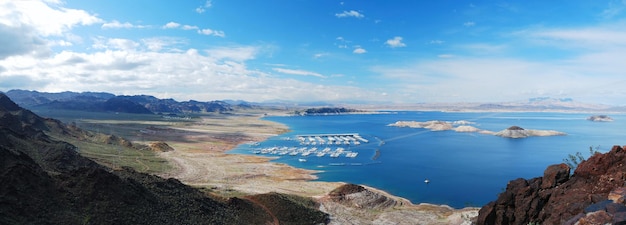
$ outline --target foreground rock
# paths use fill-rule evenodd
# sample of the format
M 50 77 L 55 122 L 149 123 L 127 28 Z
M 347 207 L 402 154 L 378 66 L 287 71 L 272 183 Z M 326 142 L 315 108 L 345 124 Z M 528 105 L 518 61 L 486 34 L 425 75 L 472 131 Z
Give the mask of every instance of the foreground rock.
M 626 205 L 624 205 L 626 174 L 626 152 L 622 147 L 614 146 L 610 152 L 603 154 L 597 153 L 579 164 L 573 175 L 569 176 L 569 166 L 562 164 L 549 166 L 544 172 L 544 176 L 526 180 L 521 178 L 509 182 L 505 191 L 499 195 L 497 200 L 489 203 L 481 208 L 476 224 L 527 224 L 531 223 L 548 224 L 626 224 Z

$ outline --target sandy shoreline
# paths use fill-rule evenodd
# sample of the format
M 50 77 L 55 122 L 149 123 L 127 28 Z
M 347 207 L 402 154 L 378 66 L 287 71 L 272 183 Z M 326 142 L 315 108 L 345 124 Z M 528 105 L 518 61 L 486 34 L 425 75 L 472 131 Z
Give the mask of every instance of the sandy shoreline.
M 182 127 L 174 127 L 168 132 L 157 133 L 155 139 L 162 138 L 176 151 L 160 153 L 160 156 L 172 163 L 175 169 L 159 176 L 170 178 L 176 178 L 189 185 L 214 189 L 219 192 L 237 192 L 253 194 L 272 192 L 279 192 L 313 197 L 323 195 L 342 184 L 338 182 L 315 182 L 317 171 L 301 169 L 282 164 L 270 162 L 272 158 L 252 155 L 229 154 L 226 152 L 233 149 L 240 144 L 263 141 L 268 138 L 289 131 L 287 126 L 262 119 L 262 115 L 233 115 L 216 118 L 208 116 L 193 124 Z
M 268 138 L 289 131 L 288 127 L 282 124 L 261 119 L 264 114 L 229 115 L 216 117 L 212 116 L 206 116 L 195 122 L 181 126 L 174 125 L 154 133 L 148 139 L 165 141 L 176 150 L 158 154 L 172 164 L 175 169 L 159 175 L 166 178 L 175 178 L 189 185 L 197 187 L 210 189 L 227 197 L 274 192 L 292 194 L 322 199 L 331 191 L 344 184 L 343 182 L 327 182 L 315 181 L 318 171 L 301 169 L 284 164 L 272 162 L 270 157 L 252 155 L 230 154 L 226 152 L 241 144 L 255 142 L 260 142 Z M 339 219 L 333 224 L 342 224 L 346 221 L 356 221 L 356 224 L 376 224 L 375 219 L 394 223 L 396 217 L 400 216 L 398 221 L 415 221 L 425 224 L 460 224 L 467 223 L 469 217 L 477 214 L 477 208 L 455 209 L 448 206 L 443 206 L 428 204 L 420 204 L 416 205 L 405 199 L 368 186 L 367 188 L 394 199 L 402 204 L 386 210 L 379 210 L 366 217 L 362 217 L 363 210 L 357 209 L 352 209 L 329 212 L 334 217 Z M 272 115 L 284 115 L 275 112 Z

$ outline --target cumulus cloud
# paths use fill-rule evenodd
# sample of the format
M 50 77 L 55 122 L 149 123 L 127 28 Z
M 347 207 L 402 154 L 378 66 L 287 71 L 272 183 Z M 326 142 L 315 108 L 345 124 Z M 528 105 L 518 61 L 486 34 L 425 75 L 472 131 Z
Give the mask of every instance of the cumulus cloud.
M 198 26 L 190 25 L 182 25 L 178 23 L 171 21 L 161 27 L 164 29 L 175 29 L 179 28 L 183 30 L 194 30 L 199 34 L 211 36 L 225 37 L 225 33 L 223 31 L 208 29 L 209 28 L 204 29 L 200 29 Z
M 182 28 L 184 30 L 199 30 L 199 27 L 190 25 L 183 25 Z
M 23 88 L 52 92 L 67 91 L 104 91 L 119 94 L 148 94 L 163 98 L 175 98 L 181 100 L 245 99 L 251 101 L 264 101 L 277 99 L 292 100 L 331 101 L 353 99 L 370 95 L 370 91 L 348 86 L 328 86 L 305 82 L 289 78 L 279 78 L 248 68 L 246 62 L 256 57 L 258 46 L 238 46 L 204 50 L 188 49 L 181 52 L 150 52 L 119 50 L 106 50 L 90 53 L 84 53 L 65 51 L 43 60 L 37 60 L 31 57 L 23 56 L 0 61 L 0 66 L 6 69 L 0 75 L 0 87 L 4 89 Z M 317 73 L 297 70 L 279 70 L 296 75 L 302 74 L 318 77 Z
M 197 33 L 198 32 L 200 34 L 211 36 L 225 37 L 225 33 L 222 31 L 214 30 L 210 29 L 206 28 L 208 29 L 198 29 Z
M 177 28 L 181 26 L 181 24 L 174 22 L 169 22 L 162 27 L 164 29 L 170 29 Z
M 364 48 L 360 47 L 356 47 L 353 51 L 354 54 L 363 54 L 367 52 Z
M 50 36 L 61 36 L 66 32 L 78 25 L 90 25 L 104 22 L 101 19 L 83 10 L 69 9 L 62 7 L 62 3 L 50 1 L 46 2 L 40 1 L 2 1 L 0 4 L 0 23 L 12 27 L 28 26 L 33 28 L 37 34 L 45 37 Z
M 365 16 L 359 12 L 354 10 L 349 10 L 351 11 L 344 11 L 341 13 L 336 13 L 335 16 L 339 18 L 352 17 L 358 18 L 362 18 Z
M 406 47 L 406 44 L 402 42 L 402 37 L 397 36 L 393 38 L 386 41 L 385 44 L 392 48 L 402 47 Z
M 0 24 L 0 46 L 0 60 L 4 59 L 11 56 L 18 55 L 24 55 L 28 54 L 33 55 L 39 55 L 39 53 L 43 53 L 49 51 L 46 44 L 46 41 L 40 38 L 35 34 L 33 28 L 25 26 L 19 27 L 10 27 L 3 24 Z
M 273 68 L 274 71 L 286 74 L 296 75 L 307 76 L 313 76 L 323 78 L 325 78 L 325 76 L 321 74 L 314 72 L 303 70 L 299 70 L 280 68 Z
M 154 37 L 150 38 L 140 39 L 144 47 L 151 51 L 157 51 L 166 50 L 180 52 L 181 50 L 177 48 L 177 46 L 181 46 L 188 43 L 185 39 L 172 37 Z

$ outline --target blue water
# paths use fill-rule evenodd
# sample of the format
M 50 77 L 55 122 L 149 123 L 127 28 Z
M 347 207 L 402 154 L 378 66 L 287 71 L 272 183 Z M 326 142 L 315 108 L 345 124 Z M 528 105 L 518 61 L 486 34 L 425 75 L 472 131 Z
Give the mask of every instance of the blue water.
M 230 152 L 240 154 L 253 154 L 252 150 L 256 148 L 276 146 L 301 146 L 293 139 L 297 134 L 358 133 L 370 142 L 346 149 L 360 153 L 356 158 L 341 157 L 337 158 L 308 156 L 306 162 L 297 161 L 301 156 L 276 156 L 275 162 L 285 163 L 300 168 L 319 170 L 318 176 L 320 181 L 340 181 L 371 186 L 408 199 L 415 203 L 445 204 L 457 208 L 469 206 L 481 206 L 497 198 L 497 194 L 503 191 L 508 181 L 518 178 L 531 178 L 541 176 L 548 165 L 560 163 L 570 154 L 579 152 L 588 157 L 590 145 L 605 153 L 614 145 L 626 145 L 626 114 L 611 115 L 615 122 L 593 122 L 585 120 L 591 114 L 551 113 L 458 113 L 436 112 L 391 112 L 387 114 L 286 117 L 267 117 L 268 120 L 286 124 L 293 131 L 271 138 L 257 146 L 242 145 Z M 467 120 L 476 123 L 470 125 L 484 130 L 499 131 L 515 125 L 528 129 L 547 130 L 555 130 L 567 133 L 567 136 L 533 137 L 522 139 L 512 139 L 477 133 L 458 133 L 454 131 L 432 131 L 425 129 L 391 127 L 387 125 L 401 120 L 420 121 L 438 120 L 447 121 Z M 380 153 L 379 157 L 374 158 L 377 149 Z M 344 166 L 332 166 L 339 163 Z M 431 183 L 424 183 L 427 178 Z

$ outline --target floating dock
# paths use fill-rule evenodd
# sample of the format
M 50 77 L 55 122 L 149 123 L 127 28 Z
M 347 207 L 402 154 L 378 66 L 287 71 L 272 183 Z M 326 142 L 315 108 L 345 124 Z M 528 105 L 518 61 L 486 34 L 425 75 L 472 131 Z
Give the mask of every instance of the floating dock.
M 357 133 L 346 133 L 342 134 L 316 134 L 296 135 L 296 140 L 298 140 L 301 145 L 359 145 L 362 143 L 368 143 L 369 141 L 361 136 Z

